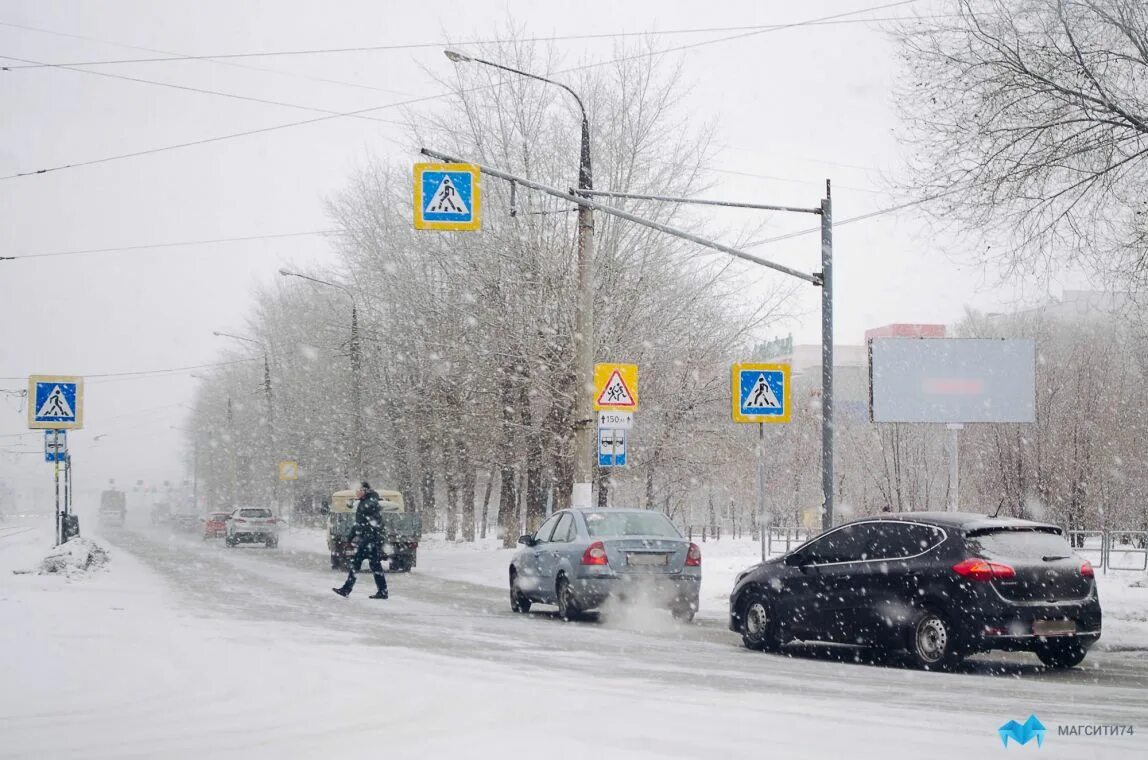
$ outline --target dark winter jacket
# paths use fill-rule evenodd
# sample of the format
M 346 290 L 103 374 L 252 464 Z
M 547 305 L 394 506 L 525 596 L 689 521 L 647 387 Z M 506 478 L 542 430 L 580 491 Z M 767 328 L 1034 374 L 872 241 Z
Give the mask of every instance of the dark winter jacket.
M 383 522 L 379 496 L 374 490 L 368 490 L 360 500 L 355 515 L 355 521 L 354 534 L 363 542 L 378 542 L 382 540 L 382 532 Z

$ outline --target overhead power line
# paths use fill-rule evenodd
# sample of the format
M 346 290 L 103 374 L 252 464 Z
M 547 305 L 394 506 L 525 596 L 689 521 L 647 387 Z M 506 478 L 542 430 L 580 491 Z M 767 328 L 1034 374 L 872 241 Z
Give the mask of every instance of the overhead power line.
M 375 111 L 439 99 L 446 94 L 439 94 L 346 112 L 336 113 L 298 121 L 285 123 L 233 133 L 135 151 L 45 168 L 37 170 L 17 173 L 0 177 L 0 181 L 45 174 L 52 172 L 100 164 L 129 158 L 146 156 L 168 151 L 208 144 L 261 134 L 363 114 Z
M 833 229 L 840 227 L 895 212 L 916 206 L 954 194 L 957 190 L 949 190 L 912 201 L 880 209 L 860 215 L 839 220 L 833 220 Z M 802 236 L 821 232 L 821 227 L 814 227 L 747 243 L 742 247 L 749 248 L 774 243 Z
M 158 369 L 108 373 L 88 373 L 80 375 L 86 380 L 97 378 L 113 378 L 146 376 L 168 374 L 220 367 L 252 362 L 263 360 L 253 358 L 186 366 Z M 0 377 L 0 380 L 21 380 L 26 381 L 28 377 Z
M 202 94 L 205 94 L 261 104 L 325 114 L 342 116 L 341 112 L 291 103 L 185 85 L 105 72 L 94 71 L 65 64 L 44 64 L 52 68 L 94 76 L 131 82 Z M 402 125 L 403 123 L 360 114 L 353 117 L 385 123 Z M 9 56 L 0 56 L 9 60 L 30 60 Z
M 893 16 L 861 19 L 832 18 L 787 24 L 749 25 L 714 27 L 705 27 L 659 30 L 542 36 L 531 37 L 527 40 L 500 38 L 449 42 L 453 46 L 459 47 L 517 42 L 559 42 L 642 37 L 658 37 L 742 31 L 754 33 L 793 28 L 824 27 L 902 21 L 906 18 Z M 92 66 L 171 62 L 199 60 L 222 61 L 239 59 L 399 51 L 443 47 L 444 41 L 333 48 L 322 48 L 195 55 L 174 54 L 157 57 L 76 61 L 53 64 L 37 63 L 0 68 L 13 71 L 51 66 Z M 1 21 L 0 25 L 54 34 L 62 33 Z M 949 17 L 952 13 L 917 17 L 926 19 Z M 878 10 L 908 3 L 894 3 L 865 10 Z
M 233 61 L 217 60 L 205 57 L 203 61 L 233 68 L 265 73 L 328 84 L 333 84 L 352 88 L 368 90 L 403 96 L 410 96 L 407 92 L 361 83 L 327 78 L 296 72 L 282 70 Z M 49 35 L 81 40 L 128 49 L 160 54 L 165 57 L 157 60 L 195 60 L 196 57 L 166 50 L 131 45 L 88 36 L 63 32 L 37 27 L 0 21 L 0 25 Z M 22 67 L 7 67 L 6 70 L 12 71 L 22 68 L 35 68 L 54 64 L 38 64 Z M 90 63 L 82 65 L 98 65 Z
M 167 242 L 115 247 L 82 249 L 10 256 L 5 258 L 12 260 L 113 253 L 143 250 L 218 244 L 249 241 L 343 234 L 345 230 L 333 229 L 242 236 L 184 241 Z
M 456 95 L 452 91 L 345 112 L 330 114 L 308 119 L 180 143 L 135 151 L 13 174 L 0 177 L 0 181 L 9 180 L 136 157 L 277 131 L 339 118 L 355 116 L 381 110 L 435 100 Z M 836 20 L 881 10 L 913 4 L 919 0 L 898 0 L 898 1 L 813 19 L 768 27 L 738 34 L 681 45 L 662 50 L 639 53 L 599 62 L 572 67 L 551 73 L 555 75 L 593 69 L 617 63 L 669 54 L 772 32 Z M 466 92 L 476 92 L 496 85 L 474 87 Z
M 73 250 L 11 256 L 2 258 L 14 260 L 44 258 L 62 256 L 92 255 L 206 245 L 311 236 L 325 236 L 346 234 L 347 230 L 337 229 L 319 230 L 242 236 L 184 241 L 175 241 L 127 246 Z M 895 212 L 943 197 L 952 193 L 946 192 L 932 195 L 928 197 L 880 209 L 853 217 L 834 221 L 834 228 Z M 821 227 L 813 227 L 747 243 L 742 247 L 755 247 L 819 232 Z

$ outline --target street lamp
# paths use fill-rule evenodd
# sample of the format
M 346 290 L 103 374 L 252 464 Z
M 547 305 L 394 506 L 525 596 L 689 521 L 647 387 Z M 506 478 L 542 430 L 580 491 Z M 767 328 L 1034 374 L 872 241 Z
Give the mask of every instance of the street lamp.
M 367 477 L 364 468 L 364 456 L 361 408 L 361 350 L 357 316 L 357 301 L 352 291 L 343 285 L 313 277 L 280 267 L 279 274 L 286 277 L 295 277 L 342 291 L 350 298 L 352 306 L 350 340 L 349 348 L 352 378 L 353 436 L 355 451 L 355 464 L 358 474 L 356 480 Z
M 200 510 L 198 498 L 198 472 L 199 450 L 199 439 L 197 431 L 191 429 L 172 425 L 170 429 L 184 432 L 191 433 L 193 442 L 193 461 L 192 465 L 193 481 L 193 501 L 197 514 Z
M 213 331 L 213 336 L 229 338 L 258 346 L 263 353 L 264 369 L 263 387 L 267 409 L 266 418 L 268 437 L 268 444 L 271 454 L 272 460 L 269 464 L 269 470 L 276 473 L 276 478 L 272 481 L 271 492 L 272 500 L 278 503 L 278 481 L 275 458 L 277 454 L 275 441 L 273 395 L 268 351 L 266 345 L 258 340 L 221 331 Z
M 588 206 L 578 205 L 578 291 L 574 340 L 575 344 L 575 366 L 574 479 L 571 506 L 587 508 L 591 506 L 594 459 L 594 431 L 592 401 L 594 358 L 594 326 L 593 278 L 595 250 L 593 209 Z M 581 113 L 581 141 L 578 186 L 580 196 L 589 197 L 588 191 L 593 189 L 591 163 L 589 123 L 583 102 L 575 91 L 563 83 L 500 64 L 470 56 L 456 50 L 447 49 L 443 52 L 449 60 L 455 63 L 477 63 L 559 87 L 571 95 L 576 101 Z
M 264 363 L 264 375 L 263 386 L 267 407 L 267 414 L 268 426 L 272 439 L 272 448 L 274 448 L 273 441 L 273 394 L 269 361 L 269 355 L 266 346 L 261 342 L 250 338 L 221 331 L 213 331 L 213 335 L 217 337 L 225 337 L 253 344 L 259 347 L 263 353 Z
M 230 464 L 230 503 L 232 508 L 238 504 L 238 484 L 237 465 L 235 447 L 235 432 L 233 407 L 231 393 L 228 389 L 226 399 L 226 434 L 223 439 L 226 444 L 225 453 Z M 214 378 L 194 373 L 189 373 L 191 378 L 204 381 L 210 381 Z

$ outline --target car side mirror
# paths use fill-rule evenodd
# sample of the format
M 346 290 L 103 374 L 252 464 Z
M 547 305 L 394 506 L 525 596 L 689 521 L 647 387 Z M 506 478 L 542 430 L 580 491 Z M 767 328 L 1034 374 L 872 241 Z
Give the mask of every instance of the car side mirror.
M 784 556 L 784 565 L 799 567 L 804 564 L 807 564 L 805 556 L 798 553 L 792 553 Z
M 536 542 L 533 536 L 529 534 L 527 534 L 519 537 L 517 541 L 520 544 L 530 547 L 534 546 Z

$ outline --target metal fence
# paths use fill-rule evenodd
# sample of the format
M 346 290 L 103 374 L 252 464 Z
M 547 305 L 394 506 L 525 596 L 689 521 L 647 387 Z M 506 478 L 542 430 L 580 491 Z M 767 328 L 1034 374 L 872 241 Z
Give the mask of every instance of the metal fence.
M 766 556 L 775 556 L 787 553 L 808 540 L 813 534 L 811 530 L 803 527 L 771 527 L 766 534 Z
M 765 557 L 782 555 L 799 546 L 820 531 L 815 531 L 802 527 L 772 527 L 766 532 L 763 550 Z M 704 524 L 700 525 L 685 525 L 683 531 L 690 541 L 719 541 L 724 538 L 731 539 L 751 538 L 755 541 L 761 541 L 760 532 L 751 529 L 742 531 L 738 525 L 732 529 L 722 525 Z
M 1076 553 L 1088 560 L 1106 574 L 1108 570 L 1119 571 L 1125 570 L 1141 572 L 1148 571 L 1148 531 L 1066 530 L 1065 534 Z

